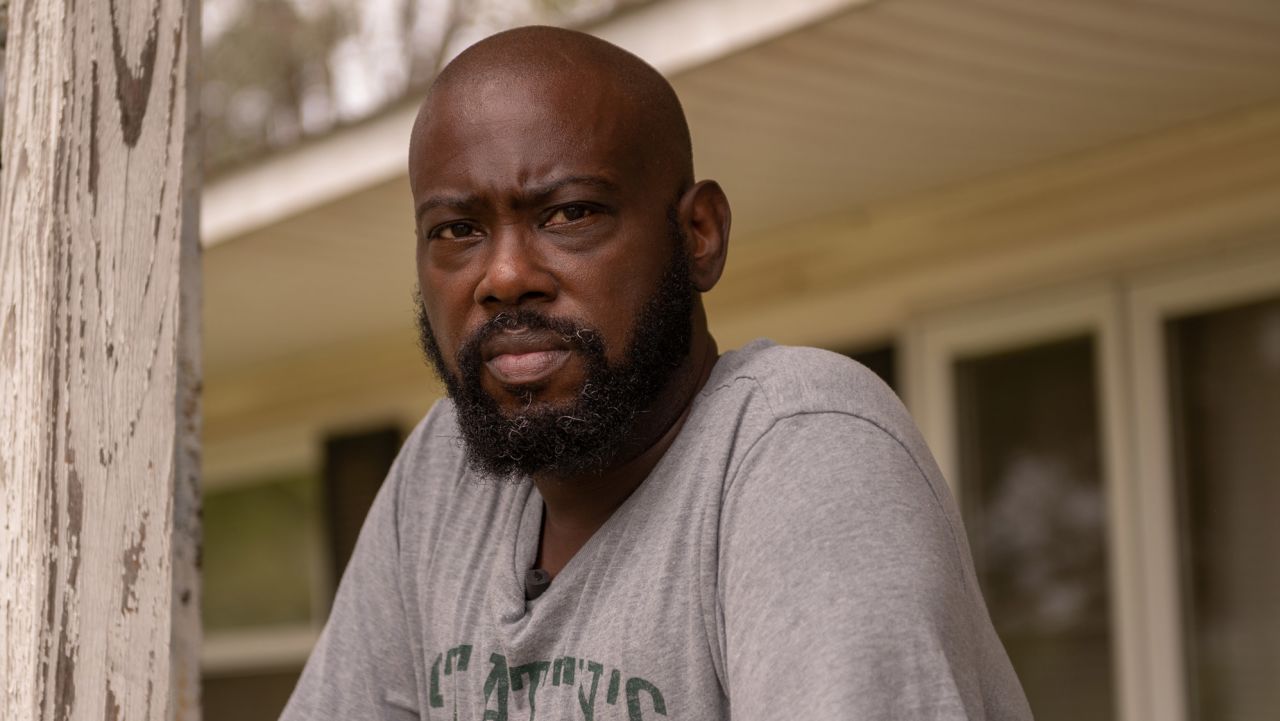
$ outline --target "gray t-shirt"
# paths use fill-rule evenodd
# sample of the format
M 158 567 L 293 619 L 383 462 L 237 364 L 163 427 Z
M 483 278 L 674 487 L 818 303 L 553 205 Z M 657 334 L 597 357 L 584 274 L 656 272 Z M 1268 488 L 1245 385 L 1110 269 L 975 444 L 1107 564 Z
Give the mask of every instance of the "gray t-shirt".
M 674 443 L 648 478 L 578 552 L 539 599 L 526 603 L 523 580 L 535 557 L 543 504 L 533 484 L 493 483 L 467 470 L 451 403 L 438 403 L 408 439 L 369 514 L 323 634 L 283 715 L 283 719 L 457 719 L 463 721 L 574 720 L 794 721 L 798 719 L 1030 719 L 1028 706 L 980 596 L 964 534 L 953 500 L 914 425 L 896 397 L 870 371 L 837 354 L 758 341 L 719 360 Z

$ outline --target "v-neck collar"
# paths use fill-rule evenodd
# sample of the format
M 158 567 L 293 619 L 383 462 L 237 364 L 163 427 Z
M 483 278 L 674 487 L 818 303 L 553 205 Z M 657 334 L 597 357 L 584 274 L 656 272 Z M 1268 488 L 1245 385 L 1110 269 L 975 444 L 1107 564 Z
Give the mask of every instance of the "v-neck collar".
M 492 595 L 500 624 L 516 626 L 515 633 L 537 615 L 537 609 L 549 609 L 563 603 L 567 594 L 589 593 L 589 572 L 602 546 L 607 546 L 635 507 L 648 502 L 646 498 L 660 492 L 674 458 L 680 454 L 686 434 L 682 431 L 649 474 L 570 559 L 539 598 L 531 602 L 525 599 L 525 576 L 536 560 L 543 522 L 544 502 L 534 483 L 527 479 L 519 487 L 507 516 L 508 521 L 502 531 L 500 561 L 495 571 L 497 588 Z M 705 399 L 732 378 L 746 353 L 729 351 L 720 357 L 702 390 L 695 396 L 687 423 L 695 422 Z M 744 350 L 773 343 L 757 341 Z
M 502 554 L 501 589 L 496 595 L 500 600 L 499 619 L 505 624 L 524 624 L 537 615 L 537 608 L 558 606 L 574 594 L 589 593 L 588 583 L 591 569 L 603 547 L 611 545 L 618 526 L 625 523 L 633 508 L 646 502 L 645 497 L 657 492 L 664 479 L 670 448 L 646 478 L 573 555 L 538 599 L 529 602 L 525 597 L 525 577 L 535 562 L 542 529 L 544 502 L 535 485 L 527 480 L 521 487 L 521 495 L 516 501 L 511 515 L 512 525 L 504 540 L 507 550 Z

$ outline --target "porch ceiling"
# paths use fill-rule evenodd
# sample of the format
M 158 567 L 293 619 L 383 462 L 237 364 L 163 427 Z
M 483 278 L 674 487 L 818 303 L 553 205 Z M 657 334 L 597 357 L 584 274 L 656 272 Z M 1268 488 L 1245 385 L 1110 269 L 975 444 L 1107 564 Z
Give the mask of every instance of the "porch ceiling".
M 834 213 L 850 213 L 885 201 L 1117 142 L 1280 98 L 1280 4 L 1260 0 L 881 0 L 859 6 L 680 73 L 673 78 L 692 126 L 699 177 L 719 178 L 730 196 L 735 214 L 733 258 L 767 247 L 773 229 Z M 205 265 L 205 366 L 211 377 L 296 355 L 321 356 L 347 343 L 402 330 L 410 343 L 413 239 L 407 180 L 396 177 L 208 248 Z M 736 283 L 732 262 L 724 283 Z

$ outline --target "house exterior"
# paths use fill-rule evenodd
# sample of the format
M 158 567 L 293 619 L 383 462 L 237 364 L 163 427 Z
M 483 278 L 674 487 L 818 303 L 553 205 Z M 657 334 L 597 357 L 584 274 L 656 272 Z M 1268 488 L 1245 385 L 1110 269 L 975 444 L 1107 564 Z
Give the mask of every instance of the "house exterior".
M 1280 501 L 1280 5 L 1249 0 L 985 0 L 963 3 L 939 0 L 663 0 L 589 29 L 645 57 L 673 80 L 691 122 L 698 176 L 721 180 L 735 211 L 726 277 L 705 300 L 722 351 L 761 336 L 848 353 L 881 372 L 913 412 L 960 502 L 988 603 L 1039 719 L 1270 719 L 1280 695 L 1280 531 L 1271 521 Z M 399 440 L 442 393 L 415 346 L 412 306 L 414 225 L 403 163 L 413 107 L 403 105 L 359 126 L 225 177 L 205 193 L 206 715 L 273 718 L 313 643 L 361 516 Z

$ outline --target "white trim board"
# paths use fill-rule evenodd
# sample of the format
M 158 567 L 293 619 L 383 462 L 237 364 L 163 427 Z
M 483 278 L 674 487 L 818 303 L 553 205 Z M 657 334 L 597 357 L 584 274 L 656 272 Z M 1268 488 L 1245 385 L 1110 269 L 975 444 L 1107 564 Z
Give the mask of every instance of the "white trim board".
M 306 661 L 319 636 L 320 630 L 307 625 L 297 625 L 267 628 L 206 633 L 201 654 L 202 671 L 207 675 L 242 674 L 253 671 L 278 668 L 301 668 Z

